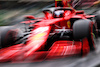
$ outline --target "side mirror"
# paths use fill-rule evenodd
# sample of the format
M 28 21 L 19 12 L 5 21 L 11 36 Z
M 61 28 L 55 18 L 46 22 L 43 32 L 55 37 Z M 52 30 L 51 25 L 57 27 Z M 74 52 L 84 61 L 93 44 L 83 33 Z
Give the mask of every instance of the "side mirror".
M 27 15 L 29 16 L 25 16 L 25 20 L 34 20 L 36 18 L 32 15 Z

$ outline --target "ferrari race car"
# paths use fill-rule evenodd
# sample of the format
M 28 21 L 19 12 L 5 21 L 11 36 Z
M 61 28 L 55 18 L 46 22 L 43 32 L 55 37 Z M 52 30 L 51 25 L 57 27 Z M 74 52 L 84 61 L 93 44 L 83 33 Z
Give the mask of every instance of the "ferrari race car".
M 0 50 L 0 62 L 4 62 L 11 61 L 15 62 L 16 61 L 24 61 L 29 60 L 33 61 L 40 60 L 56 58 L 63 57 L 71 56 L 76 55 L 84 56 L 88 54 L 91 51 L 95 50 L 95 46 L 94 39 L 98 37 L 97 34 L 98 34 L 97 29 L 99 28 L 97 24 L 100 22 L 95 22 L 93 18 L 96 16 L 92 15 L 87 15 L 83 12 L 85 11 L 76 11 L 72 8 L 66 7 L 52 7 L 54 8 L 49 8 L 43 9 L 43 12 L 45 16 L 44 18 L 34 18 L 34 16 L 29 16 L 25 17 L 29 20 L 21 22 L 20 25 L 8 26 L 4 26 L 0 27 L 1 43 L 0 44 L 1 49 Z M 25 26 L 22 26 L 23 24 Z M 22 27 L 20 28 L 21 25 Z M 23 27 L 23 31 L 22 29 Z M 98 21 L 98 18 L 97 19 Z
M 77 11 L 74 9 L 70 7 L 51 7 L 53 8 L 49 8 L 43 9 L 43 14 L 44 12 L 45 17 L 41 18 L 36 18 L 33 16 L 27 16 L 26 18 L 27 20 L 22 22 L 18 25 L 10 26 L 4 26 L 0 27 L 0 62 L 6 62 L 10 61 L 14 62 L 25 61 L 34 61 L 48 59 L 58 58 L 71 56 L 75 55 L 84 56 L 88 54 L 91 51 L 95 50 L 95 44 L 94 39 L 98 38 L 98 31 L 100 28 L 99 26 L 100 24 L 98 20 L 99 20 L 99 16 L 92 15 L 88 15 L 83 12 L 85 11 Z M 94 19 L 95 18 L 97 19 Z

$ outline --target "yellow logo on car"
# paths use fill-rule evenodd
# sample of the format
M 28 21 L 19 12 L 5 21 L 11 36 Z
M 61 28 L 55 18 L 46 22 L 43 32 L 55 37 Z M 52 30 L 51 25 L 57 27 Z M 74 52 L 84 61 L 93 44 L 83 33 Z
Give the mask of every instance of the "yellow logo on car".
M 63 1 L 61 0 L 54 0 L 57 1 Z
M 41 38 L 47 34 L 45 33 L 40 33 L 38 34 L 37 34 L 30 39 L 35 40 L 43 40 L 43 38 Z
M 71 22 L 69 20 L 67 23 L 67 27 L 70 28 L 71 26 Z

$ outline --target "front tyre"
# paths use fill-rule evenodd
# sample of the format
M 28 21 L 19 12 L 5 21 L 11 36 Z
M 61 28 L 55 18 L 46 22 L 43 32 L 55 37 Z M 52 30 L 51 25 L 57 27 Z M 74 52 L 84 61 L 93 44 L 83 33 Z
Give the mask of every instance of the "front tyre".
M 82 20 L 78 20 L 74 22 L 73 27 L 73 36 L 75 40 L 80 40 L 81 39 L 82 41 L 83 38 L 87 38 L 89 43 L 90 49 L 91 50 L 95 50 L 95 48 L 93 36 L 93 25 L 91 20 L 85 19 L 80 19 Z

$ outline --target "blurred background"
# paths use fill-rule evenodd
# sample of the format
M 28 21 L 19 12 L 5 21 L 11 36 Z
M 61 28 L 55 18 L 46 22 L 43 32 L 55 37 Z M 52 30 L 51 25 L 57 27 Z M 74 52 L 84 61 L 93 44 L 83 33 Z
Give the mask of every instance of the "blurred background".
M 23 20 L 22 17 L 25 15 L 34 15 L 36 17 L 41 17 L 44 15 L 41 13 L 41 12 L 42 9 L 45 8 L 49 7 L 54 6 L 54 0 L 0 0 L 0 26 L 5 25 L 14 24 Z M 96 11 L 100 9 L 98 7 L 99 3 L 100 2 L 96 2 L 97 1 L 99 0 L 79 0 L 79 3 L 77 4 L 75 8 L 79 10 L 81 9 L 82 10 L 86 10 L 84 11 L 88 14 L 91 14 Z M 95 3 L 96 1 L 95 5 L 94 6 L 94 1 Z M 78 1 L 78 0 L 74 0 L 77 1 Z M 41 14 L 43 15 L 39 15 Z
M 24 16 L 27 15 L 34 15 L 36 17 L 42 17 L 44 16 L 41 11 L 44 8 L 53 7 L 54 5 L 54 0 L 0 0 L 0 26 L 11 25 L 13 25 L 19 23 L 24 20 Z M 92 52 L 87 56 L 83 58 L 81 57 L 72 57 L 59 59 L 53 60 L 49 60 L 51 61 L 46 60 L 41 62 L 25 63 L 0 63 L 0 67 L 100 67 L 99 65 L 100 63 L 100 50 L 98 46 L 99 51 L 98 49 L 96 52 Z M 75 7 L 75 9 L 80 10 L 84 10 L 86 14 L 94 14 L 98 11 L 100 10 L 100 0 L 80 0 L 80 1 Z M 99 41 L 97 45 L 99 45 L 100 44 Z
M 7 25 L 13 23 L 13 24 L 17 23 L 17 21 L 13 21 L 18 19 L 17 18 L 17 17 L 21 17 L 23 15 L 35 15 L 35 16 L 39 13 L 40 13 L 42 8 L 46 7 L 46 6 L 51 4 L 55 2 L 52 0 L 48 1 L 50 0 L 0 0 L 0 25 Z M 19 20 L 18 22 L 21 22 L 19 21 L 23 19 L 22 18 L 17 20 Z

